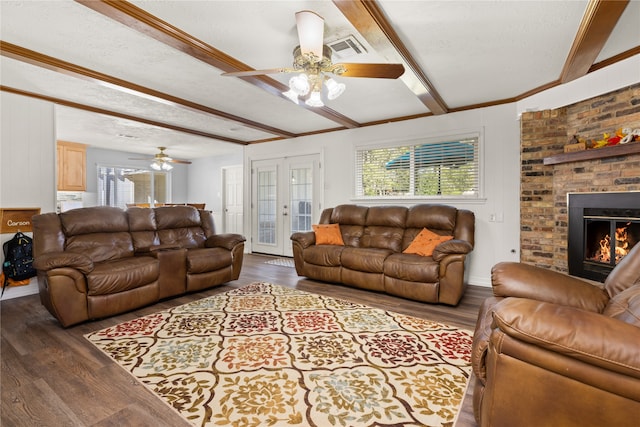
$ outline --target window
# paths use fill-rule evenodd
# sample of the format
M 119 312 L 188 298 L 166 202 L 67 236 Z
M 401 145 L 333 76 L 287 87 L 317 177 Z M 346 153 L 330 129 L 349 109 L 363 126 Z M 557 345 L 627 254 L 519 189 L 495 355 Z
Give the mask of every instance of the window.
M 479 198 L 479 171 L 478 136 L 468 136 L 468 137 L 444 141 L 414 141 L 410 144 L 372 148 L 360 148 L 356 150 L 356 197 L 384 198 L 413 197 L 427 198 L 431 197 L 450 198 Z
M 117 167 L 108 167 L 100 166 L 97 168 L 98 176 L 98 205 L 114 206 L 122 208 L 126 208 L 127 204 L 138 203 L 163 204 L 168 202 L 168 173 L 135 168 Z

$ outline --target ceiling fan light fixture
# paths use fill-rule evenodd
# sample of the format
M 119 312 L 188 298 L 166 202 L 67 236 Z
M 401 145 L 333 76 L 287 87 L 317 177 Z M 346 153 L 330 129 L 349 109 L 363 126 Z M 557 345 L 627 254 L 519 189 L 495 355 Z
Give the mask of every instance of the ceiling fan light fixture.
M 324 21 L 324 19 L 314 12 L 308 10 L 304 10 L 296 13 L 296 25 L 297 27 L 301 50 L 303 54 L 313 54 L 320 61 L 323 56 Z
M 167 171 L 169 171 L 173 169 L 173 166 L 170 164 L 166 162 L 163 162 L 161 166 L 161 169 Z
M 155 161 L 150 164 L 150 167 L 155 170 L 161 170 L 162 166 L 159 161 Z
M 327 97 L 329 100 L 333 100 L 337 98 L 346 90 L 346 86 L 342 83 L 338 83 L 337 81 L 332 78 L 327 78 L 325 81 L 325 85 L 327 89 Z
M 309 97 L 305 102 L 308 106 L 315 107 L 322 107 L 325 105 L 324 104 L 321 99 L 321 93 L 318 91 L 313 91 Z
M 296 104 L 299 104 L 299 100 L 298 96 L 295 92 L 290 89 L 291 90 L 285 91 L 287 92 L 282 92 L 282 96 L 283 95 L 290 100 Z
M 310 90 L 310 85 L 308 76 L 304 73 L 302 73 L 292 77 L 289 82 L 289 86 L 291 91 L 299 96 L 304 96 L 308 94 Z

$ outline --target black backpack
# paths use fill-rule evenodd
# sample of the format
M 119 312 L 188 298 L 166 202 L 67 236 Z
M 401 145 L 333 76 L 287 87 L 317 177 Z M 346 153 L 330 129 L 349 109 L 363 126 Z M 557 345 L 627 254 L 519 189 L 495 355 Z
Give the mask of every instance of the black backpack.
M 32 247 L 33 243 L 31 238 L 18 231 L 10 241 L 4 242 L 3 249 L 4 257 L 3 268 L 3 272 L 5 276 L 5 282 L 1 285 L 3 286 L 2 293 L 3 294 L 9 279 L 17 281 L 25 280 L 37 275 L 36 271 L 33 267 L 33 262 Z

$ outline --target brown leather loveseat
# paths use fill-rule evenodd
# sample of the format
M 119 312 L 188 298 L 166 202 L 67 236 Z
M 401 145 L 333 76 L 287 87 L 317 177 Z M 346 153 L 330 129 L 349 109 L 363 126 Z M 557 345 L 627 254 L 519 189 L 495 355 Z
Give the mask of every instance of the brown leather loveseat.
M 360 288 L 383 292 L 414 300 L 433 303 L 458 304 L 466 287 L 464 278 L 466 257 L 474 247 L 475 218 L 473 212 L 439 204 L 420 204 L 409 208 L 400 206 L 381 206 L 369 207 L 354 205 L 341 205 L 323 210 L 319 224 L 338 224 L 345 245 L 316 245 L 316 236 L 314 232 L 295 233 L 291 236 L 295 266 L 299 275 L 319 280 L 344 284 Z M 431 256 L 403 253 L 421 231 L 425 228 L 441 236 L 451 236 L 451 239 L 436 246 Z
M 188 206 L 119 209 L 114 207 L 102 206 L 76 209 L 61 213 L 45 213 L 32 218 L 34 242 L 34 266 L 37 271 L 41 302 L 65 327 L 91 319 L 103 318 L 157 302 L 161 299 L 215 286 L 238 278 L 243 260 L 244 237 L 236 234 L 215 234 L 212 212 Z
M 637 426 L 640 421 L 640 244 L 636 244 L 608 276 L 603 287 L 571 276 L 529 265 L 509 262 L 497 264 L 492 270 L 493 297 L 487 299 L 481 307 L 473 340 L 472 361 L 476 380 L 473 395 L 475 417 L 480 427 L 527 426 L 599 427 L 604 426 L 628 427 Z

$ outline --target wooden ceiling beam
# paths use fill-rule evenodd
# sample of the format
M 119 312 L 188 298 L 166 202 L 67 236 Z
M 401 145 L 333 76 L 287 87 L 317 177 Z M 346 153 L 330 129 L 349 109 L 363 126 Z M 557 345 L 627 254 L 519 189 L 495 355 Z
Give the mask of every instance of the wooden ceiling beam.
M 264 132 L 287 137 L 296 137 L 296 134 L 256 122 L 180 98 L 139 85 L 52 57 L 0 40 L 0 55 L 43 68 L 85 80 L 94 82 L 107 87 L 165 104 L 185 108 L 195 112 L 209 114 L 224 119 L 239 122 L 246 126 Z
M 405 65 L 405 72 L 400 78 L 405 84 L 433 114 L 445 114 L 450 110 L 426 75 L 404 44 L 375 0 L 332 0 L 341 12 L 376 51 L 391 61 L 397 61 Z
M 182 127 L 144 118 L 91 106 L 67 100 L 26 91 L 8 86 L 0 85 L 0 90 L 5 92 L 47 101 L 55 104 L 90 112 L 133 121 L 144 123 L 149 125 L 198 136 L 248 146 L 249 142 L 188 128 Z
M 124 0 L 74 0 L 77 2 L 105 16 L 131 28 L 225 72 L 246 71 L 253 71 L 254 69 L 232 57 L 138 7 Z M 289 90 L 287 86 L 276 80 L 264 75 L 238 77 L 276 96 L 291 101 L 282 93 Z M 360 127 L 359 123 L 340 113 L 326 106 L 322 107 L 310 107 L 303 103 L 301 107 L 348 128 L 355 128 Z
M 630 0 L 590 0 L 565 63 L 559 79 L 562 84 L 581 77 L 587 74 L 597 58 L 628 4 Z

